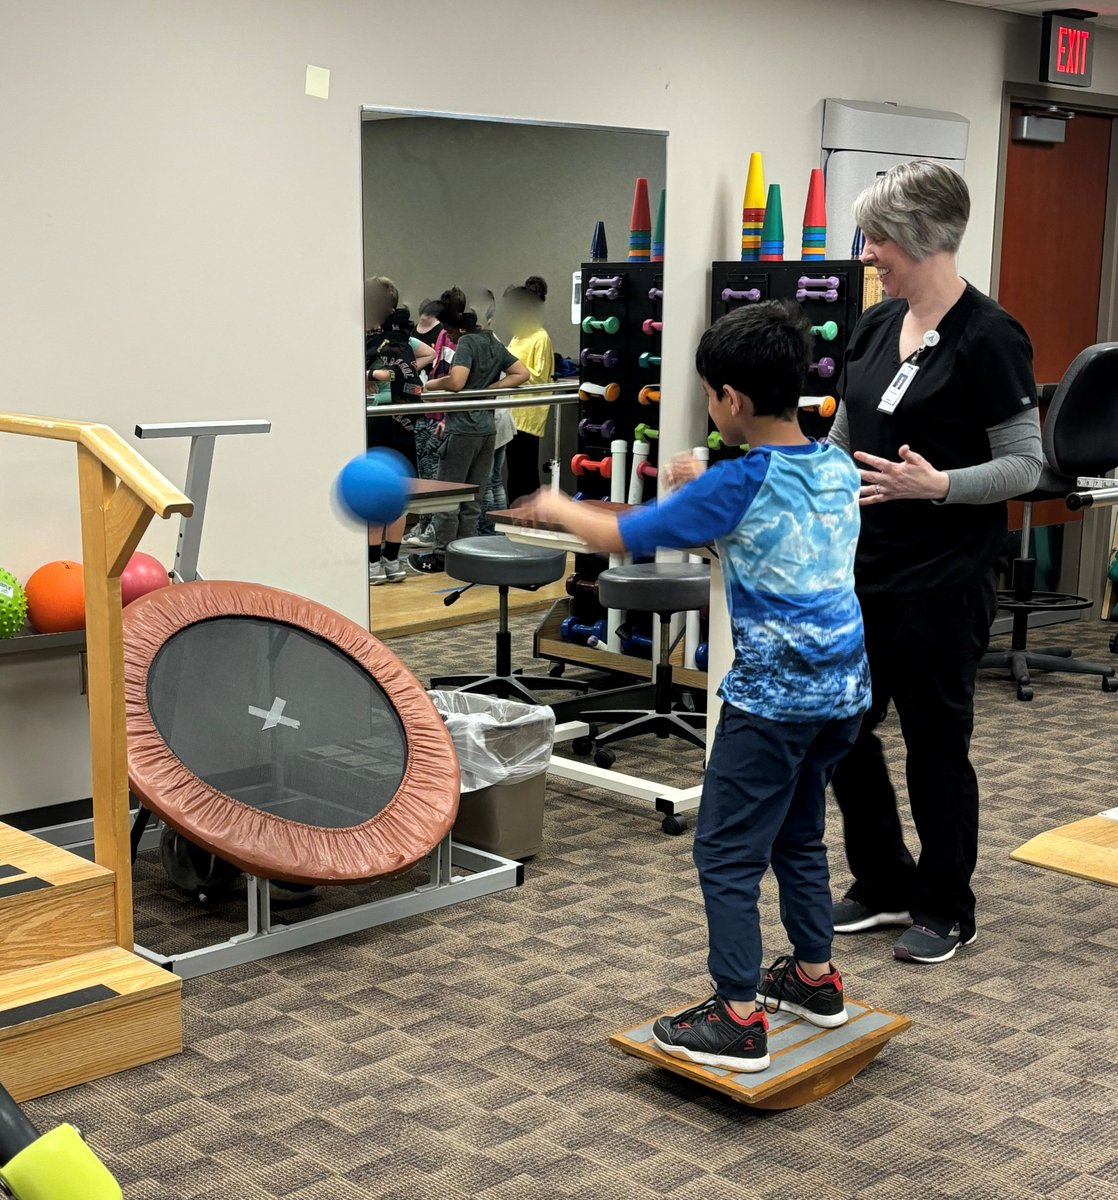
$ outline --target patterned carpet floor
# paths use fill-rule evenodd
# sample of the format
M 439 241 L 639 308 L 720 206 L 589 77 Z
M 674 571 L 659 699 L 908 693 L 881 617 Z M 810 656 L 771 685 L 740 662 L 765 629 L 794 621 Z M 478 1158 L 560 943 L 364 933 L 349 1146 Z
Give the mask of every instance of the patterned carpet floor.
M 44 1127 L 64 1118 L 76 1122 L 117 1174 L 129 1200 L 411 1200 L 577 1198 L 588 1200 L 811 1198 L 1017 1200 L 1118 1200 L 1118 891 L 1015 863 L 1008 852 L 1035 833 L 1112 806 L 1118 701 L 1080 677 L 1042 677 L 1033 703 L 1019 704 L 1008 682 L 986 673 L 980 681 L 974 757 L 983 788 L 978 943 L 941 967 L 913 967 L 892 961 L 888 931 L 836 942 L 849 995 L 910 1016 L 914 1024 L 848 1086 L 814 1104 L 783 1113 L 758 1113 L 608 1047 L 608 1034 L 707 993 L 704 916 L 690 855 L 691 836 L 665 837 L 651 809 L 571 782 L 549 784 L 544 846 L 519 889 L 185 983 L 185 1054 L 35 1102 L 28 1113 Z M 137 866 L 137 937 L 164 950 L 212 938 L 230 920 L 230 905 L 202 912 L 182 900 L 149 854 Z M 420 678 L 490 663 L 494 624 L 391 642 Z M 683 786 L 698 780 L 700 752 L 646 741 L 619 751 L 617 767 Z M 1044 639 L 1106 659 L 1107 626 L 1094 622 L 1062 627 Z M 766 956 L 785 952 L 771 879 L 762 897 Z M 848 881 L 836 824 L 830 840 L 835 889 Z M 514 618 L 514 645 L 527 650 L 535 617 Z M 896 764 L 896 722 L 886 726 Z

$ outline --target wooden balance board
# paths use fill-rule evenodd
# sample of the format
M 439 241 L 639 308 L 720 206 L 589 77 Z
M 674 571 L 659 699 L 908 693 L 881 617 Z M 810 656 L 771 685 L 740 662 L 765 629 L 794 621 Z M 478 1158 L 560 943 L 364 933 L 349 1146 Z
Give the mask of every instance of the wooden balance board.
M 1010 854 L 1014 860 L 1112 886 L 1118 886 L 1118 808 L 1105 813 L 1077 821 L 1035 836 Z
M 844 1026 L 824 1030 L 788 1013 L 768 1014 L 770 1067 L 759 1073 L 738 1073 L 720 1068 L 703 1066 L 662 1052 L 651 1039 L 654 1019 L 628 1032 L 613 1034 L 609 1043 L 628 1053 L 726 1094 L 736 1102 L 762 1109 L 782 1110 L 796 1107 L 827 1095 L 848 1082 L 876 1057 L 888 1040 L 910 1027 L 910 1019 L 857 1001 L 846 1002 L 849 1019 Z

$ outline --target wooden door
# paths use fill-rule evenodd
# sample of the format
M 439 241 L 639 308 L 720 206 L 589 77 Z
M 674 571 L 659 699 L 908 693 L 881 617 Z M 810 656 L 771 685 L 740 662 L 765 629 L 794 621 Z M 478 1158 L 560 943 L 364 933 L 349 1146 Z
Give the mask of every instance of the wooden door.
M 1037 384 L 1058 382 L 1075 355 L 1097 341 L 1103 240 L 1105 229 L 1112 117 L 1079 113 L 1066 123 L 1066 141 L 1057 145 L 1011 141 L 1008 150 L 1004 196 L 1002 242 L 997 301 L 1021 322 L 1032 340 Z M 1082 518 L 1069 513 L 1061 500 L 1034 505 L 1033 520 L 1038 525 L 1069 523 Z M 1010 528 L 1021 528 L 1021 505 L 1010 505 Z M 1023 109 L 1013 106 L 1010 117 L 1022 116 Z
M 1004 193 L 1003 229 L 997 301 L 1022 322 L 1033 343 L 1037 383 L 1056 383 L 1078 352 L 1097 341 L 1101 263 L 1106 211 L 1112 117 L 1080 113 L 1066 123 L 1066 142 L 1056 145 L 1010 141 Z M 1022 110 L 1014 106 L 1012 116 L 1020 115 Z

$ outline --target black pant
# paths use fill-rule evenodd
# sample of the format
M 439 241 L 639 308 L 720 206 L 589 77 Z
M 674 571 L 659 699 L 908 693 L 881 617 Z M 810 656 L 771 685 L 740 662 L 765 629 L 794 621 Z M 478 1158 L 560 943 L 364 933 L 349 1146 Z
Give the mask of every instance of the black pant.
M 507 483 L 506 487 L 509 505 L 514 503 L 518 498 L 535 493 L 540 487 L 539 457 L 541 438 L 518 430 L 513 439 L 506 447 Z
M 916 600 L 860 594 L 873 689 L 872 707 L 865 716 L 855 746 L 833 773 L 833 787 L 843 818 L 847 857 L 855 882 L 848 896 L 878 911 L 910 911 L 914 921 L 945 935 L 957 921 L 966 937 L 974 930 L 975 897 L 970 884 L 977 858 L 979 807 L 977 778 L 969 759 L 975 678 L 996 609 L 996 579 L 992 572 L 975 581 Z M 919 861 L 915 863 L 904 842 L 895 795 L 876 729 L 893 701 L 906 747 L 906 775 L 911 809 L 920 842 Z

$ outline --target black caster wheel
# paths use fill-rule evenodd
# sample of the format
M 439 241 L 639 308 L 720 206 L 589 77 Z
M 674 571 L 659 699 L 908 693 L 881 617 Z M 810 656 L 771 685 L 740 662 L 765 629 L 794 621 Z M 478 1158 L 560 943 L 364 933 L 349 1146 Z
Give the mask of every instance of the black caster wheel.
M 1112 677 L 1102 677 L 1101 682 L 1102 691 L 1109 693 L 1118 692 L 1118 678 Z
M 588 756 L 593 753 L 594 749 L 593 737 L 582 736 L 572 740 L 571 745 L 571 749 L 576 755 L 583 756 Z
M 1031 701 L 1034 697 L 1034 689 L 1030 686 L 1018 685 L 1017 692 L 1017 699 L 1020 701 Z
M 558 678 L 563 676 L 566 664 L 562 662 L 553 662 L 548 670 L 548 676 Z
M 1112 653 L 1118 653 L 1118 634 L 1114 634 L 1109 640 L 1109 648 Z
M 685 832 L 687 827 L 687 823 L 685 819 L 679 816 L 673 815 L 664 816 L 661 826 L 663 833 L 673 836 L 678 836 Z
M 615 754 L 608 749 L 599 749 L 594 754 L 594 762 L 597 767 L 604 769 L 608 769 L 612 767 L 616 760 Z

